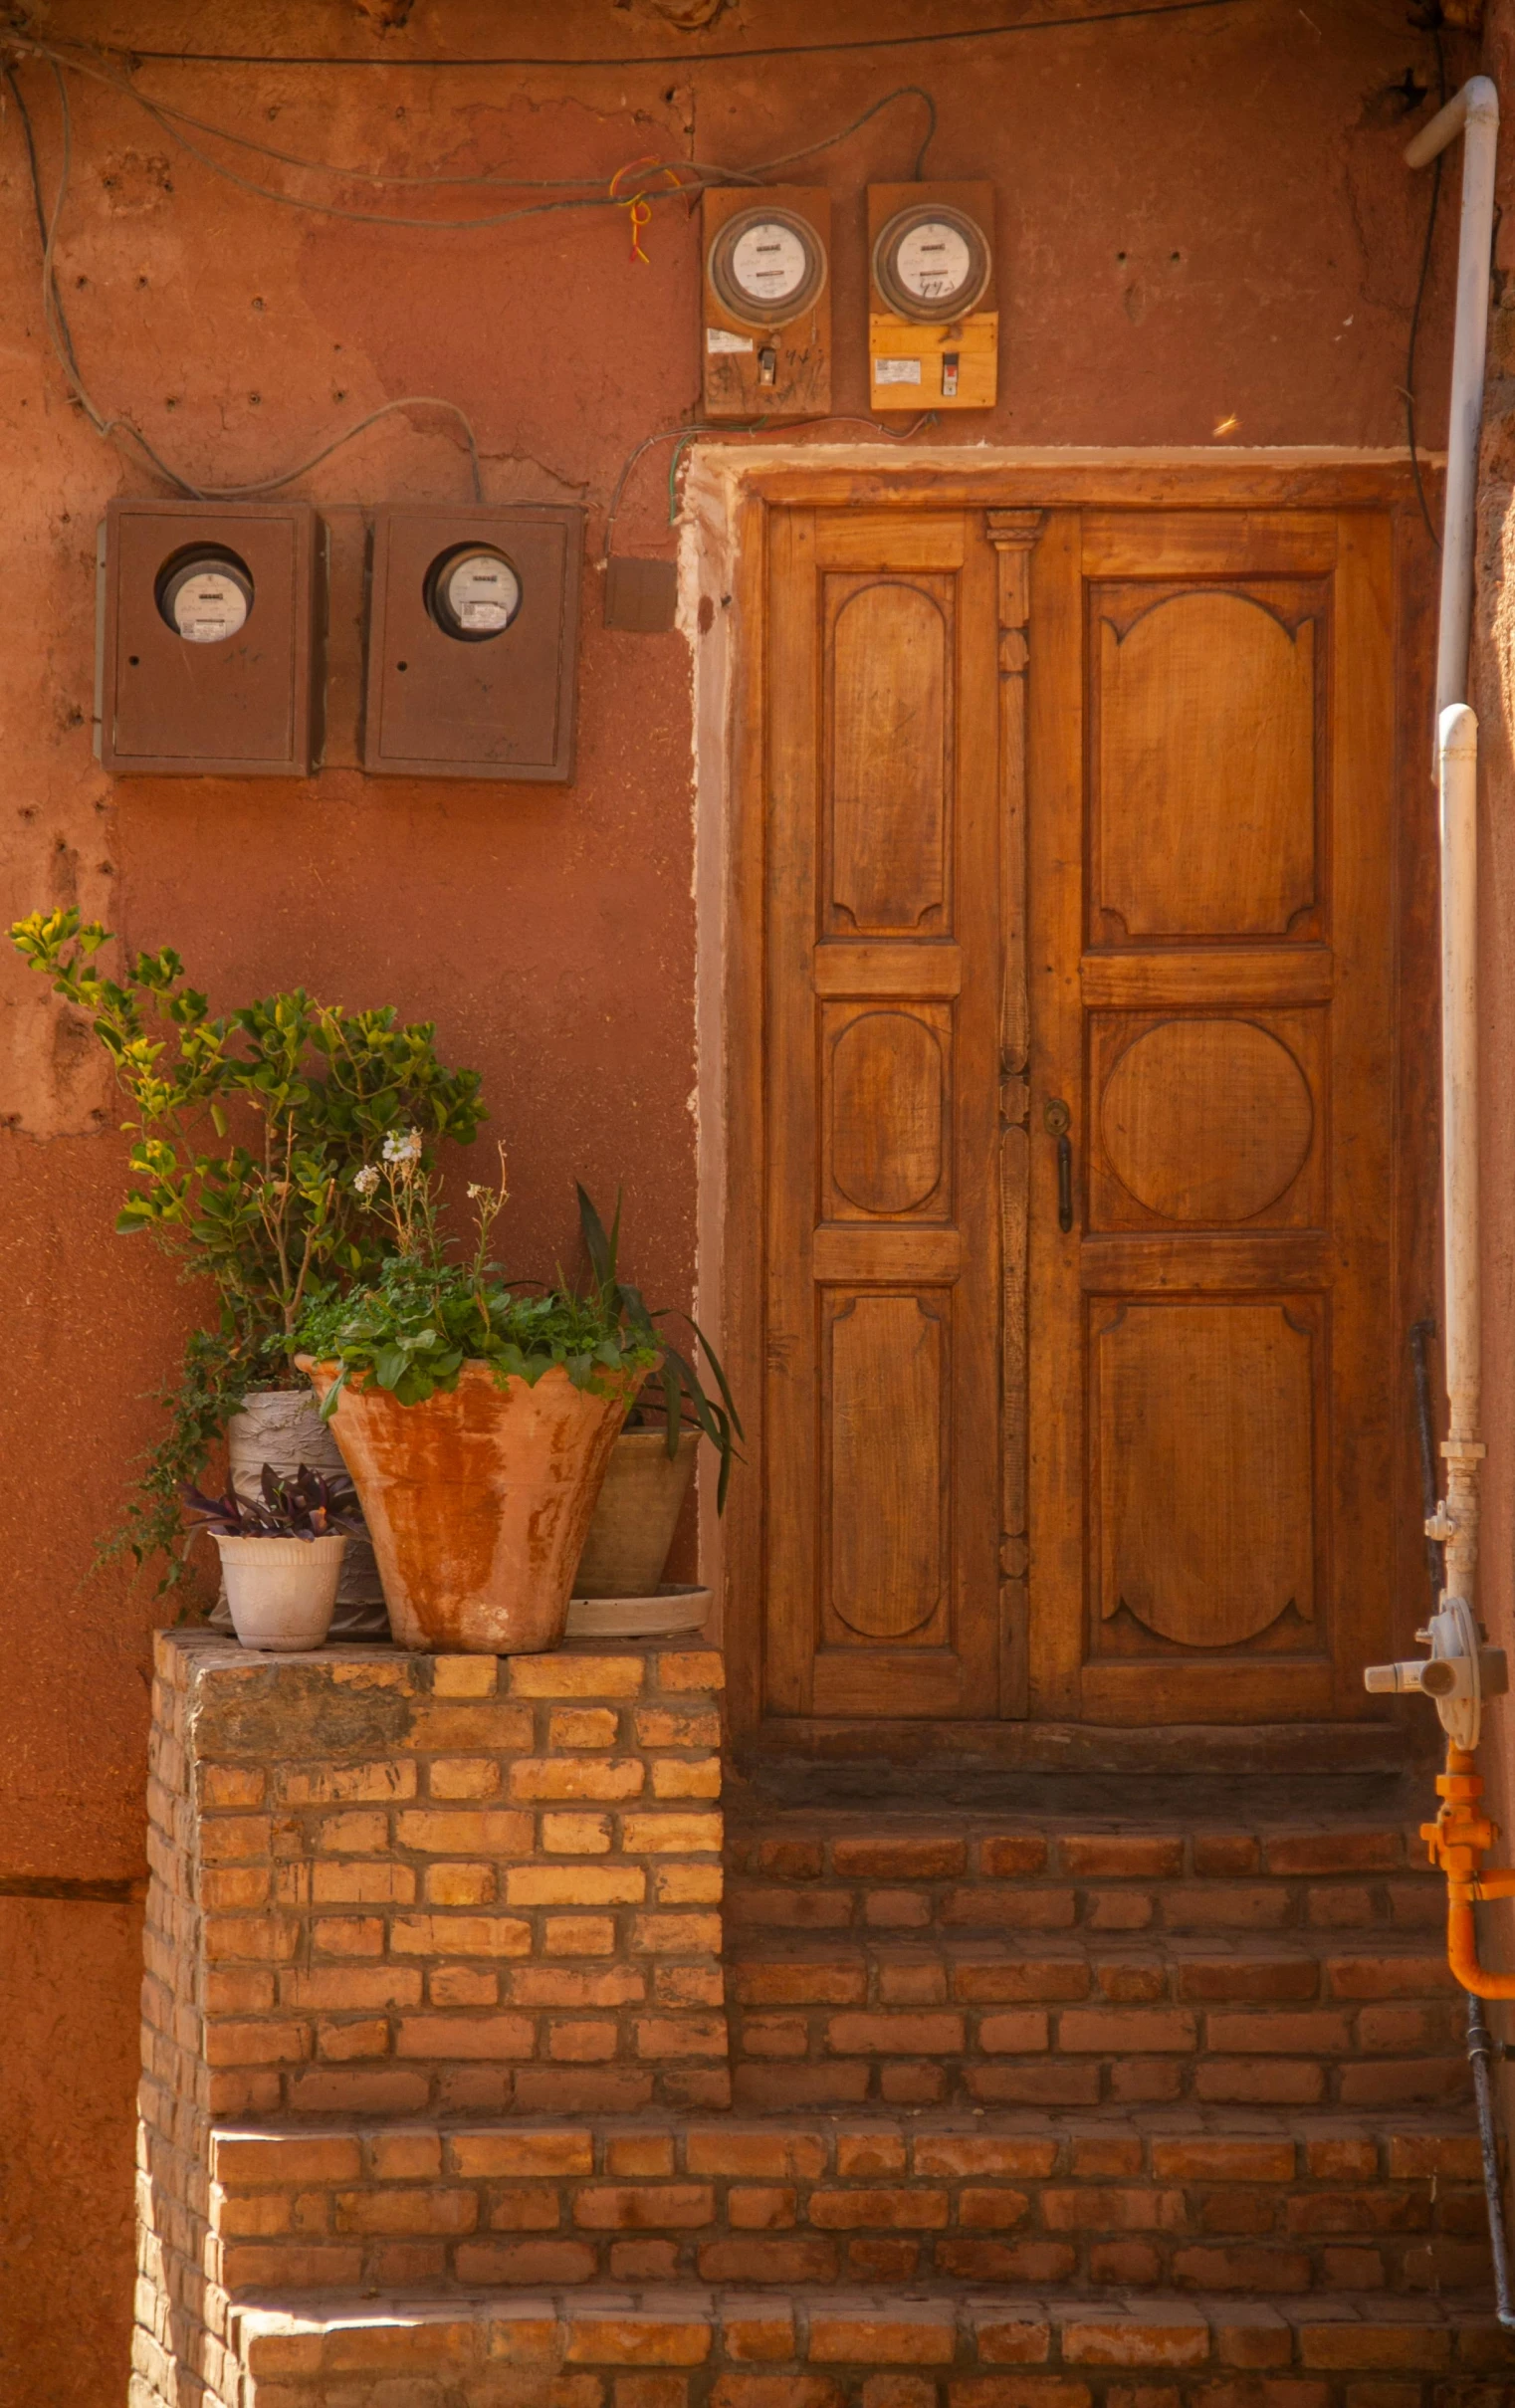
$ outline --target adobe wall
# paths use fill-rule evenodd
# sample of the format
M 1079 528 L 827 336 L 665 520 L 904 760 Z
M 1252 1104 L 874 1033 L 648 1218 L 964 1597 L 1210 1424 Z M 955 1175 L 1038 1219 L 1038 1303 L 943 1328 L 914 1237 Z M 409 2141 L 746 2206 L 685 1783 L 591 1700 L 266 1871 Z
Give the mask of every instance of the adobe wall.
M 654 53 L 644 69 L 406 71 L 403 59 L 498 52 L 508 21 L 483 1 L 223 7 L 59 0 L 50 34 L 163 50 L 343 54 L 392 62 L 376 69 L 142 64 L 140 89 L 293 152 L 410 172 L 611 173 L 650 151 L 744 165 L 812 143 L 902 85 L 927 85 L 940 113 L 930 170 L 997 182 L 1004 328 L 1000 405 L 946 430 L 954 442 L 1395 445 L 1426 192 L 1404 173 L 1395 84 L 1433 76 L 1429 39 L 1389 18 L 1261 0 L 1017 40 L 710 64 L 709 51 L 916 31 L 909 0 L 746 0 L 706 35 L 678 36 L 651 0 L 509 11 L 511 42 L 557 56 Z M 479 1065 L 514 1171 L 510 1255 L 531 1270 L 570 1251 L 574 1176 L 606 1198 L 625 1180 L 628 1263 L 657 1301 L 689 1295 L 695 1219 L 691 654 L 686 638 L 606 632 L 596 571 L 585 579 L 578 776 L 569 789 L 364 779 L 350 766 L 295 782 L 108 781 L 90 757 L 95 526 L 109 497 L 158 490 L 142 464 L 91 432 L 47 350 L 25 154 L 13 105 L 0 130 L 8 215 L 0 401 L 8 442 L 0 691 L 6 915 L 75 899 L 139 945 L 175 944 L 219 1007 L 282 983 L 436 1018 L 444 1052 Z M 85 382 L 196 482 L 271 476 L 389 398 L 414 392 L 456 399 L 478 425 L 489 497 L 582 501 L 597 561 L 611 491 L 636 444 L 697 414 L 698 228 L 674 205 L 656 215 L 634 264 L 623 215 L 587 210 L 465 235 L 396 232 L 285 209 L 215 178 L 120 94 L 71 76 L 75 168 L 57 259 Z M 0 1720 L 1 1882 L 129 1884 L 142 1874 L 150 1595 L 89 1571 L 193 1302 L 164 1265 L 108 1234 L 122 1178 L 112 1103 L 88 1037 L 7 955 L 0 974 L 8 1046 L 0 1216 L 10 1357 L 2 1407 L 13 1571 Z M 136 2017 L 124 1885 L 115 1900 L 0 1901 L 25 1934 L 7 1969 L 25 2011 L 8 2022 L 0 2275 L 0 2402 L 84 2408 L 117 2395 L 128 2309 L 123 2077 Z M 836 411 L 862 413 L 863 185 L 912 172 L 923 104 L 905 99 L 805 169 L 835 201 Z M 347 526 L 361 501 L 462 497 L 467 462 L 440 416 L 387 419 L 296 487 Z M 636 464 L 622 502 L 618 544 L 668 555 L 665 444 Z M 1441 442 L 1450 213 L 1432 271 L 1419 375 L 1425 443 Z M 51 192 L 60 134 L 49 71 L 21 66 Z M 304 179 L 294 188 L 367 209 L 373 188 Z M 1454 83 L 1475 61 L 1454 35 L 1446 59 Z M 80 2230 L 93 2236 L 87 2285 L 73 2255 Z M 79 2016 L 80 1966 L 91 1968 L 92 2013 Z M 974 10 L 932 11 L 934 32 Z

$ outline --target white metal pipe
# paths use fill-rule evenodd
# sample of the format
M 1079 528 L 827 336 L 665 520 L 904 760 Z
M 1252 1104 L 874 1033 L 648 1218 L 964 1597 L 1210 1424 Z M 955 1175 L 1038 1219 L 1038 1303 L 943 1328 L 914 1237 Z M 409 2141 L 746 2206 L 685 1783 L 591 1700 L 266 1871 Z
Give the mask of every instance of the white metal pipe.
M 1437 719 L 1449 704 L 1465 701 L 1471 612 L 1476 484 L 1484 377 L 1499 103 L 1492 80 L 1479 76 L 1470 79 L 1407 146 L 1405 157 L 1412 168 L 1424 167 L 1462 131 L 1464 138 L 1462 193 L 1444 502 L 1436 685 Z
M 1443 1253 L 1448 1435 L 1441 1448 L 1446 1465 L 1446 1499 L 1429 1529 L 1445 1543 L 1445 1593 L 1474 1607 L 1477 1552 L 1480 1392 L 1480 1235 L 1478 1180 L 1476 719 L 1466 700 L 1474 570 L 1476 492 L 1485 362 L 1499 98 L 1491 80 L 1474 76 L 1408 143 L 1405 157 L 1413 169 L 1431 162 L 1461 131 L 1464 149 L 1442 542 L 1436 676 L 1436 770 L 1440 832 Z
M 1477 1437 L 1480 1374 L 1478 1223 L 1477 933 L 1476 717 L 1467 704 L 1457 703 L 1439 713 L 1438 777 L 1440 812 L 1440 875 L 1442 1113 L 1442 1173 L 1445 1262 L 1445 1360 L 1451 1438 L 1463 1440 Z

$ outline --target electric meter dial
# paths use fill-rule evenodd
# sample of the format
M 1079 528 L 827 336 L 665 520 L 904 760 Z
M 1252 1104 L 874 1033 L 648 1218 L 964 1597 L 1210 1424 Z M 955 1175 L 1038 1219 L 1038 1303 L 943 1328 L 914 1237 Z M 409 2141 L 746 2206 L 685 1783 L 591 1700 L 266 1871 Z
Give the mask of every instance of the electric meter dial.
M 987 240 L 976 222 L 963 212 L 939 203 L 921 204 L 897 213 L 880 231 L 874 248 L 873 271 L 875 285 L 890 310 L 917 323 L 940 324 L 962 319 L 973 311 L 988 285 L 992 264 Z
M 427 577 L 427 606 L 442 631 L 462 641 L 484 641 L 503 633 L 517 616 L 523 599 L 520 577 L 505 554 L 491 547 L 471 546 L 446 553 L 433 563 Z
M 206 644 L 227 640 L 240 632 L 253 609 L 254 583 L 245 564 L 232 553 L 216 550 L 201 550 L 168 562 L 158 580 L 157 604 L 160 614 L 171 629 L 187 642 Z
M 755 208 L 728 219 L 712 242 L 708 262 L 708 277 L 723 308 L 740 323 L 761 328 L 780 328 L 801 315 L 817 298 L 827 279 L 826 253 L 813 227 L 794 213 L 773 208 Z

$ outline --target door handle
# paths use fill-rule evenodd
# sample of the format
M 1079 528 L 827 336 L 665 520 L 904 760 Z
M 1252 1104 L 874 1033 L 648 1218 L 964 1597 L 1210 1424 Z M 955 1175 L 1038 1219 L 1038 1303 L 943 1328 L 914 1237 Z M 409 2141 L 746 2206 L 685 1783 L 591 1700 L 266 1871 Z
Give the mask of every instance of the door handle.
M 1060 1098 L 1048 1100 L 1044 1105 L 1043 1118 L 1045 1130 L 1055 1139 L 1057 1152 L 1058 1225 L 1063 1233 L 1071 1232 L 1074 1222 L 1072 1146 L 1070 1137 L 1071 1115 L 1068 1104 Z

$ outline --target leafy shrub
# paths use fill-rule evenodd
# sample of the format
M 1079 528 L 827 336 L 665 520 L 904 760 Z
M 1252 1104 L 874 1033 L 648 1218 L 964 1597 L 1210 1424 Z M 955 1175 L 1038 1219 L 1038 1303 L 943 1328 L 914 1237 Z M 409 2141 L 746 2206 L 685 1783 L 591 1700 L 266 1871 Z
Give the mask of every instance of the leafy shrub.
M 130 1188 L 114 1226 L 121 1234 L 147 1232 L 189 1278 L 208 1278 L 217 1294 L 213 1326 L 190 1333 L 180 1377 L 158 1398 L 168 1415 L 168 1431 L 150 1455 L 121 1529 L 102 1547 L 104 1560 L 126 1550 L 139 1565 L 161 1551 L 166 1561 L 160 1592 L 185 1577 L 175 1546 L 180 1484 L 200 1476 L 216 1438 L 251 1388 L 290 1381 L 294 1329 L 309 1303 L 375 1275 L 385 1247 L 356 1182 L 399 1122 L 410 1126 L 423 1168 L 441 1138 L 470 1143 L 484 1117 L 478 1072 L 446 1068 L 436 1056 L 434 1023 L 399 1024 L 392 1008 L 353 1013 L 292 989 L 214 1016 L 171 949 L 136 955 L 119 981 L 104 977 L 94 963 L 111 935 L 71 908 L 18 920 L 10 931 L 15 946 L 66 1000 L 89 1015 L 127 1102 Z
M 551 1368 L 561 1367 L 576 1387 L 602 1390 L 610 1377 L 653 1369 L 661 1354 L 657 1333 L 644 1313 L 638 1318 L 619 1291 L 609 1292 L 597 1281 L 582 1295 L 562 1282 L 535 1292 L 530 1284 L 506 1285 L 500 1266 L 488 1259 L 491 1228 L 508 1196 L 503 1159 L 499 1190 L 470 1186 L 478 1229 L 473 1255 L 466 1263 L 452 1260 L 453 1242 L 438 1230 L 439 1184 L 425 1168 L 415 1132 L 394 1132 L 381 1150 L 381 1165 L 358 1175 L 363 1202 L 387 1223 L 397 1250 L 383 1259 L 375 1279 L 346 1293 L 317 1299 L 302 1317 L 298 1340 L 306 1354 L 340 1367 L 322 1409 L 325 1419 L 338 1409 L 341 1391 L 352 1377 L 371 1381 L 408 1407 L 455 1388 L 465 1362 L 489 1363 L 500 1387 L 516 1376 L 533 1385 Z

